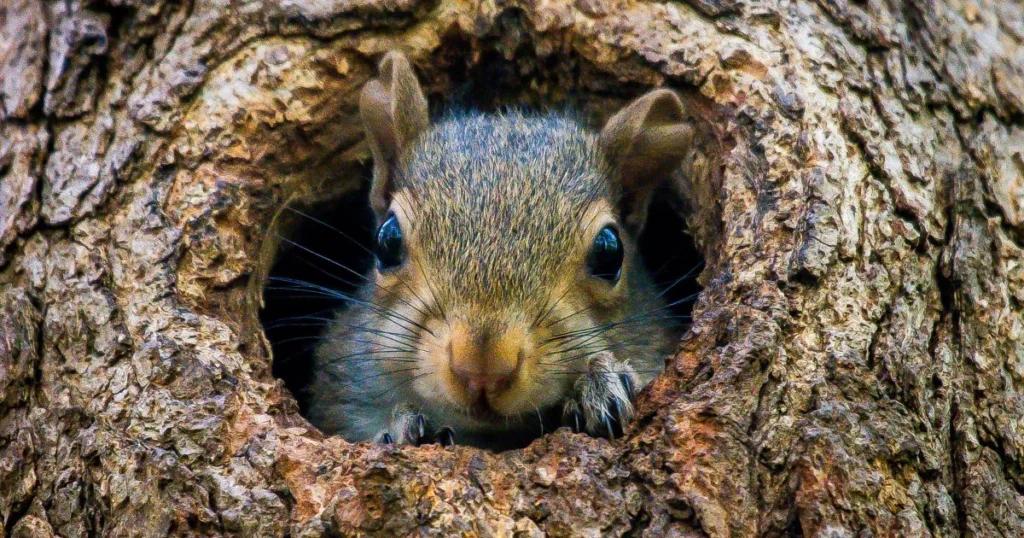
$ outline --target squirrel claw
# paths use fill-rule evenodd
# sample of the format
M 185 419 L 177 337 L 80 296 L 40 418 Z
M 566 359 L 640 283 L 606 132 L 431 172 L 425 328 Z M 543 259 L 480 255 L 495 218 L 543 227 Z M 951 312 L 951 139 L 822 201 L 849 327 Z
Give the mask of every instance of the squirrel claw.
M 628 397 L 631 401 L 636 398 L 635 375 L 631 372 L 624 372 L 619 374 L 620 381 Z
M 418 446 L 431 443 L 431 439 L 427 437 L 427 422 L 425 417 L 421 414 L 416 414 L 412 419 L 405 431 L 405 438 L 409 445 Z
M 569 426 L 574 433 L 579 433 L 583 431 L 584 419 L 582 414 L 579 409 L 579 406 L 575 400 L 570 399 L 566 402 L 563 413 L 563 420 L 564 424 Z
M 417 415 L 415 421 L 415 438 L 421 439 L 425 436 L 425 432 L 426 428 L 425 419 L 423 415 Z
M 436 434 L 436 438 L 438 443 L 442 446 L 451 446 L 455 445 L 455 437 L 454 430 L 449 427 L 442 427 Z
M 610 441 L 613 441 L 615 438 L 613 425 L 609 415 L 605 415 L 603 422 L 606 428 L 607 434 Z
M 439 444 L 443 446 L 450 446 L 455 444 L 455 437 L 454 430 L 447 426 L 436 429 L 433 423 L 423 414 L 403 408 L 395 411 L 391 425 L 375 437 L 380 443 L 419 446 L 426 444 Z
M 590 361 L 588 373 L 579 378 L 575 384 L 576 396 L 566 402 L 563 412 L 564 424 L 570 426 L 574 432 L 584 432 L 595 437 L 606 437 L 611 440 L 624 435 L 625 427 L 634 414 L 632 402 L 636 395 L 636 374 L 627 363 L 615 360 L 611 353 L 602 353 L 594 356 Z
M 623 406 L 620 400 L 613 397 L 609 401 L 607 412 L 604 418 L 604 424 L 606 428 L 609 439 L 613 441 L 616 436 L 620 437 L 624 435 L 624 419 Z

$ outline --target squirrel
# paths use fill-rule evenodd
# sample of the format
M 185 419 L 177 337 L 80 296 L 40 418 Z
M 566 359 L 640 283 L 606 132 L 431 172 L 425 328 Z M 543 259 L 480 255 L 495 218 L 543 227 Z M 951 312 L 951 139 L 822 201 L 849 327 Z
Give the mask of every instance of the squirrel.
M 695 133 L 678 95 L 669 89 L 653 89 L 616 113 L 598 134 L 567 113 L 452 112 L 430 124 L 427 100 L 406 56 L 391 51 L 380 61 L 378 78 L 363 85 L 358 108 L 374 163 L 369 198 L 377 220 L 375 268 L 347 306 L 331 320 L 316 347 L 308 419 L 323 431 L 349 440 L 404 444 L 461 444 L 497 448 L 536 437 L 546 418 L 575 431 L 610 438 L 622 433 L 634 414 L 634 398 L 661 370 L 681 335 L 636 248 L 654 192 L 684 160 Z

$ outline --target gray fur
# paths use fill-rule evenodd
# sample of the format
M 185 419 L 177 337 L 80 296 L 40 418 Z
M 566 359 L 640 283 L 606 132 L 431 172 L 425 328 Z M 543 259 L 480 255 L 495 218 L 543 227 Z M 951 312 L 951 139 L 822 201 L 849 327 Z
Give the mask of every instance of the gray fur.
M 601 163 L 594 134 L 581 128 L 572 118 L 560 115 L 533 116 L 514 111 L 499 115 L 464 114 L 449 116 L 428 132 L 403 161 L 397 184 L 408 189 L 420 204 L 418 223 L 421 235 L 439 239 L 425 244 L 425 255 L 436 265 L 453 269 L 452 277 L 440 281 L 438 292 L 451 297 L 470 297 L 507 303 L 529 301 L 539 289 L 546 288 L 560 258 L 555 253 L 567 252 L 581 241 L 577 221 L 592 201 L 612 195 L 606 182 L 601 180 Z M 457 271 L 459 263 L 471 259 L 478 271 Z

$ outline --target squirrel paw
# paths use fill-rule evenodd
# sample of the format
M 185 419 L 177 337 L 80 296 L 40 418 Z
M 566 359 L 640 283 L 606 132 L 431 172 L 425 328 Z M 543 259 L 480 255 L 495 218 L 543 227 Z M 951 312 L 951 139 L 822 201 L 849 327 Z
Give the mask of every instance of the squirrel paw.
M 406 444 L 414 446 L 419 446 L 425 444 L 439 444 L 443 446 L 451 446 L 455 444 L 455 437 L 454 430 L 447 426 L 438 428 L 423 414 L 405 410 L 396 410 L 390 427 L 379 433 L 375 439 L 381 444 Z
M 563 423 L 571 428 L 575 432 L 584 432 L 595 437 L 607 437 L 611 439 L 622 436 L 625 426 L 634 415 L 633 401 L 637 392 L 637 375 L 627 362 L 616 360 L 610 352 L 603 352 L 592 357 L 589 362 L 588 372 L 575 382 L 575 397 L 566 401 L 563 410 Z

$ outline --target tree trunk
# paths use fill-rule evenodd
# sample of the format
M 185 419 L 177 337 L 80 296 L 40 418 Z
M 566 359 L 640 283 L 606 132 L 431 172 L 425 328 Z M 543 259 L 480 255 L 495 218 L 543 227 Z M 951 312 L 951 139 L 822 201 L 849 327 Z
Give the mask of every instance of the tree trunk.
M 277 1 L 5 0 L 0 7 L 0 512 L 3 536 L 287 535 L 732 536 L 1024 535 L 1024 35 L 1024 3 L 998 0 L 827 0 L 792 2 L 582 0 L 565 2 Z M 276 213 L 287 202 L 317 202 L 357 188 L 366 153 L 355 111 L 359 88 L 372 74 L 381 52 L 405 49 L 435 101 L 466 81 L 489 79 L 493 91 L 469 96 L 501 103 L 552 104 L 574 93 L 592 117 L 600 118 L 652 85 L 682 89 L 709 142 L 679 177 L 686 219 L 707 262 L 692 326 L 664 374 L 643 395 L 631 436 L 609 443 L 560 430 L 521 451 L 493 454 L 466 447 L 392 448 L 325 438 L 300 416 L 294 398 L 271 373 L 271 352 L 257 318 L 262 287 L 275 250 Z

